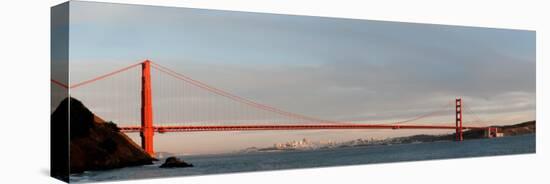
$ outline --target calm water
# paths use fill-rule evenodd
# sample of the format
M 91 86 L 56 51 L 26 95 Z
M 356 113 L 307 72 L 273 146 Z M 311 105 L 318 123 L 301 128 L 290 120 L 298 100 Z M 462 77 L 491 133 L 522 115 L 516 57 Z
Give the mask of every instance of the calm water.
M 106 171 L 97 171 L 71 176 L 71 182 L 80 182 L 135 179 L 157 177 L 183 176 L 224 173 L 282 169 L 333 166 L 390 162 L 437 159 L 514 154 L 535 153 L 535 134 L 491 139 L 469 140 L 460 143 L 451 141 L 427 143 L 380 146 L 345 148 L 327 150 L 280 152 L 237 154 L 199 156 L 191 156 L 181 157 L 186 161 L 192 163 L 195 167 L 190 168 L 160 169 L 160 161 L 152 165 L 125 168 Z

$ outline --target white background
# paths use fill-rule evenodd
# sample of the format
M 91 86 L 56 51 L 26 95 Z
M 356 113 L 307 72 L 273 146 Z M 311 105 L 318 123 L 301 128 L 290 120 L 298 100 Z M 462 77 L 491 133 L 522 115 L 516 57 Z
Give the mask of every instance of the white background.
M 102 2 L 114 2 L 244 11 L 335 17 L 457 25 L 537 30 L 537 153 L 528 155 L 442 160 L 338 167 L 315 169 L 307 169 L 175 178 L 127 181 L 122 183 L 305 183 L 309 182 L 320 183 L 467 183 L 497 182 L 502 183 L 549 183 L 550 157 L 548 141 L 550 131 L 547 122 L 549 118 L 549 97 L 544 95 L 549 93 L 548 74 L 541 71 L 549 71 L 544 55 L 548 55 L 549 33 L 549 17 L 550 6 L 545 5 L 544 1 L 525 0 L 521 1 L 486 0 L 482 1 L 470 0 L 451 1 L 431 0 L 368 2 L 364 1 L 336 0 L 327 1 L 285 0 L 248 0 L 226 1 L 204 0 L 180 1 L 172 0 L 110 0 Z M 49 177 L 49 77 L 49 38 L 50 7 L 64 1 L 58 0 L 48 0 L 21 1 L 2 1 L 0 8 L 0 87 L 0 183 L 61 183 Z

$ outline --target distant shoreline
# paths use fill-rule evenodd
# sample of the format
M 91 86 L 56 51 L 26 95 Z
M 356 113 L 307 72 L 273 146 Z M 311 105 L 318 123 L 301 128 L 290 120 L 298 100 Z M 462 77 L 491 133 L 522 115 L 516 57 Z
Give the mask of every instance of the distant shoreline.
M 349 147 L 358 147 L 379 146 L 403 144 L 427 143 L 432 142 L 453 141 L 455 137 L 455 133 L 450 134 L 436 135 L 429 135 L 423 134 L 401 137 L 388 138 L 379 140 L 370 139 L 358 139 L 334 144 L 330 144 L 314 147 L 290 147 L 278 148 L 275 146 L 261 148 L 251 147 L 231 153 L 234 154 L 238 154 L 260 152 L 277 152 L 296 151 L 319 150 L 335 149 Z M 536 122 L 535 120 L 529 121 L 512 125 L 500 126 L 492 126 L 500 129 L 504 137 L 531 134 L 536 134 Z M 464 132 L 464 140 L 479 139 L 485 138 L 485 132 L 482 130 L 468 130 Z
M 368 139 L 356 139 L 340 143 L 336 146 L 330 147 L 321 147 L 313 149 L 277 149 L 272 146 L 259 148 L 257 147 L 251 147 L 239 150 L 228 152 L 215 153 L 197 154 L 183 154 L 164 152 L 158 152 L 163 154 L 162 158 L 171 156 L 182 157 L 207 156 L 226 155 L 232 155 L 252 153 L 284 152 L 316 150 L 325 150 L 352 147 L 384 146 L 388 145 L 407 144 L 454 141 L 455 133 L 450 134 L 432 135 L 422 134 L 400 137 L 395 137 L 378 140 L 375 140 L 379 142 L 370 144 L 363 142 L 362 144 L 360 140 L 365 141 Z M 504 137 L 531 134 L 536 134 L 536 121 L 533 120 L 511 125 L 499 126 L 493 126 L 501 129 Z M 464 140 L 483 139 L 484 138 L 484 132 L 480 130 L 468 130 L 464 132 Z

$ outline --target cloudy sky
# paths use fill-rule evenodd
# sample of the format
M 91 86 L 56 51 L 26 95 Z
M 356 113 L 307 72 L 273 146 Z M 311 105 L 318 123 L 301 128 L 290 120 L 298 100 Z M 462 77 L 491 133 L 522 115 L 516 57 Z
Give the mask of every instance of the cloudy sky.
M 72 84 L 143 60 L 148 59 L 198 80 L 240 96 L 292 112 L 330 120 L 343 120 L 360 119 L 367 123 L 403 120 L 439 109 L 457 97 L 462 97 L 470 110 L 475 112 L 475 119 L 491 124 L 508 124 L 535 119 L 535 32 L 530 31 L 389 22 L 206 10 L 81 2 L 71 1 L 70 18 L 70 80 Z M 369 130 L 362 131 L 237 132 L 169 134 L 156 135 L 155 150 L 162 151 L 196 154 L 231 151 L 249 146 L 266 146 L 274 143 L 306 138 L 314 140 L 334 140 L 339 141 L 370 137 L 383 137 L 424 133 L 443 133 L 431 131 L 413 131 Z M 85 88 L 71 91 L 72 95 L 83 99 L 91 109 L 100 112 L 115 111 L 104 102 L 91 102 L 90 91 Z M 450 109 L 447 114 L 424 121 L 434 123 L 453 123 L 453 113 Z M 155 116 L 163 116 L 162 111 L 170 107 L 155 108 Z M 153 100 L 159 102 L 176 100 L 165 99 L 157 94 Z M 137 93 L 131 83 L 128 91 L 122 90 L 124 94 Z M 126 75 L 126 79 L 140 75 L 137 70 Z M 113 94 L 103 87 L 102 92 Z

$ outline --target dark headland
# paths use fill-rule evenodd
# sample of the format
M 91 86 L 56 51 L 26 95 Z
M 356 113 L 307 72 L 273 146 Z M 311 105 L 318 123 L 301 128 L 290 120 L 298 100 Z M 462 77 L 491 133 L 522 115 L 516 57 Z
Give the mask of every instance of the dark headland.
M 69 144 L 69 169 L 68 173 L 79 173 L 89 170 L 102 170 L 141 165 L 152 164 L 155 159 L 145 152 L 125 134 L 120 132 L 118 127 L 114 123 L 105 121 L 95 115 L 78 100 L 71 98 L 66 98 L 51 115 L 51 124 L 52 129 L 66 130 L 67 122 L 69 122 L 69 132 L 62 133 L 55 135 L 52 132 L 52 144 L 67 141 L 67 133 L 70 133 Z M 56 162 L 56 159 L 65 159 L 60 156 L 52 155 L 52 162 Z M 66 155 L 66 153 L 57 152 L 52 149 L 52 154 Z M 70 105 L 70 121 L 67 121 L 68 117 L 69 107 Z

